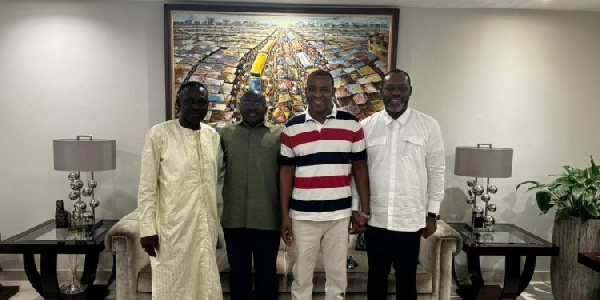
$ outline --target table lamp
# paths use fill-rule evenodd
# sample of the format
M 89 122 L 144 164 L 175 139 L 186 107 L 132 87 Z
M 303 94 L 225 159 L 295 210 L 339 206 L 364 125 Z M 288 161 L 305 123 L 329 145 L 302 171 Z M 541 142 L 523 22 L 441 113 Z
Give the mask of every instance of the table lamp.
M 92 225 L 83 232 L 92 233 L 96 225 L 95 209 L 99 206 L 100 201 L 95 198 L 94 189 L 98 187 L 98 183 L 94 178 L 94 171 L 99 171 L 112 170 L 116 168 L 116 140 L 109 140 L 93 139 L 92 136 L 77 136 L 77 139 L 59 139 L 53 141 L 54 165 L 54 169 L 58 171 L 69 171 L 68 179 L 70 180 L 71 191 L 68 198 L 75 201 L 71 217 L 71 223 L 70 228 L 76 228 L 83 229 L 83 225 Z M 82 171 L 90 171 L 92 176 L 85 187 L 80 175 Z M 82 196 L 91 197 L 89 204 L 90 210 L 86 210 L 87 204 L 82 200 Z
M 494 231 L 495 218 L 488 213 L 496 212 L 496 205 L 489 203 L 491 199 L 491 194 L 495 194 L 498 190 L 495 185 L 490 185 L 490 178 L 507 178 L 512 176 L 512 165 L 513 149 L 509 148 L 493 148 L 491 144 L 477 144 L 477 147 L 456 147 L 454 175 L 475 177 L 476 178 L 467 180 L 468 190 L 467 203 L 472 205 L 471 230 L 478 231 Z M 478 183 L 478 178 L 487 178 L 486 188 Z M 477 205 L 477 196 L 485 203 L 483 207 Z

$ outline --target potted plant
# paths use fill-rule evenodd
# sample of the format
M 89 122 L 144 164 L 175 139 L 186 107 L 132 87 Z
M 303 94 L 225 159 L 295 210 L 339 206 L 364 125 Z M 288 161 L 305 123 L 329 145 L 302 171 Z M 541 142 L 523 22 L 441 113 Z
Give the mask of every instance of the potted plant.
M 578 252 L 596 251 L 600 250 L 600 168 L 590 155 L 590 166 L 583 169 L 567 166 L 563 167 L 565 171 L 549 183 L 542 183 L 538 181 L 525 181 L 517 185 L 517 189 L 523 185 L 531 185 L 526 191 L 536 190 L 535 200 L 542 214 L 546 214 L 555 206 L 556 212 L 552 240 L 554 244 L 560 247 L 560 256 L 551 258 L 551 283 L 554 296 L 557 300 L 568 299 L 600 299 L 600 274 L 577 263 Z

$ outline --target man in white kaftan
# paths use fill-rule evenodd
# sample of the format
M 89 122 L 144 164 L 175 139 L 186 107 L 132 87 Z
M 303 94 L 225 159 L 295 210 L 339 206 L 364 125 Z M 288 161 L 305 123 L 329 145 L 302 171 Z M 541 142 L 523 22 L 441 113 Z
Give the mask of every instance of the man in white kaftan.
M 141 225 L 141 244 L 151 256 L 152 276 L 152 299 L 167 300 L 207 300 L 222 299 L 222 294 L 218 269 L 216 262 L 216 250 L 218 223 L 216 200 L 216 185 L 218 172 L 219 136 L 213 128 L 199 122 L 205 117 L 208 104 L 206 89 L 198 83 L 192 82 L 182 85 L 177 95 L 181 110 L 181 118 L 156 125 L 149 130 L 143 150 L 138 201 Z

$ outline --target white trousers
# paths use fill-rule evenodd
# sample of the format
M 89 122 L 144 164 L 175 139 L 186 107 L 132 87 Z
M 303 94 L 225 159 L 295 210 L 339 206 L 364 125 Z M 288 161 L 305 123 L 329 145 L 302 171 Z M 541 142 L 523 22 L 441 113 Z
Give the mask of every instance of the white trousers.
M 312 299 L 313 280 L 313 273 L 315 265 L 319 252 L 322 254 L 326 276 L 325 291 L 325 300 L 332 300 L 344 299 L 346 287 L 347 287 L 346 259 L 348 251 L 348 232 L 349 218 L 343 218 L 343 219 L 331 221 L 310 221 L 296 220 L 292 219 L 292 226 L 293 236 L 292 249 L 296 256 L 296 260 L 292 270 L 294 278 L 291 288 L 291 295 L 293 300 L 308 300 Z

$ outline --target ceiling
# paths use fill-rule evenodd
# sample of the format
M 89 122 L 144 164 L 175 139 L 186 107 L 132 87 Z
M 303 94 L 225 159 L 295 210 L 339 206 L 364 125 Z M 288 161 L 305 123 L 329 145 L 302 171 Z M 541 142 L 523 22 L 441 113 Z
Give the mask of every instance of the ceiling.
M 321 4 L 344 5 L 392 6 L 407 7 L 436 8 L 483 8 L 506 9 L 525 9 L 548 10 L 568 10 L 591 11 L 600 11 L 600 0 L 221 0 L 220 2 L 239 2 L 249 3 L 253 2 L 287 4 Z M 165 1 L 181 3 L 199 1 L 185 1 L 187 0 L 171 1 Z M 162 1 L 160 0 L 141 0 L 144 1 Z M 212 1 L 213 3 L 218 1 Z

